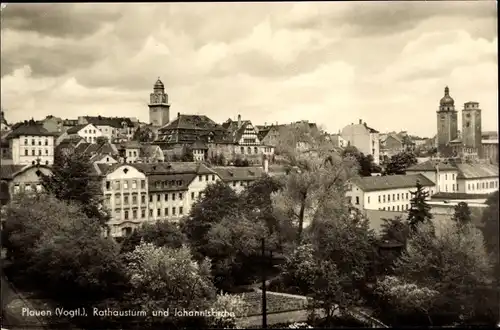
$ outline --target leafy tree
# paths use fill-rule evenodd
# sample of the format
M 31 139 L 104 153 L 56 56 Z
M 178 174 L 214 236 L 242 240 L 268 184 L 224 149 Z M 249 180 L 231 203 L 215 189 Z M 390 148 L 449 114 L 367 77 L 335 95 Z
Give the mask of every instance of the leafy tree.
M 418 182 L 417 182 L 415 191 L 409 191 L 412 197 L 410 201 L 411 206 L 408 213 L 408 220 L 411 230 L 416 229 L 419 223 L 424 223 L 432 221 L 433 216 L 430 211 L 431 210 L 431 206 L 427 204 L 426 200 L 429 196 L 429 192 L 424 190 L 424 187 Z
M 124 287 L 125 280 L 118 252 L 118 248 L 113 241 L 101 237 L 102 229 L 96 221 L 87 217 L 74 202 L 62 202 L 50 195 L 18 196 L 5 208 L 4 243 L 8 251 L 9 258 L 13 261 L 14 277 L 23 283 L 25 279 L 33 286 L 52 297 L 65 306 L 74 306 L 75 301 L 74 297 L 79 297 L 79 303 L 83 304 L 88 301 L 94 301 L 106 298 L 119 297 Z
M 240 320 L 248 315 L 248 307 L 242 295 L 233 295 L 225 293 L 218 294 L 215 302 L 212 307 L 215 311 L 227 311 L 229 315 L 217 315 L 215 318 L 214 316 L 213 325 L 218 328 L 231 329 L 239 329 L 244 328 L 245 324 Z
M 181 224 L 181 228 L 194 250 L 193 252 L 197 252 L 208 243 L 207 235 L 211 228 L 211 226 L 220 222 L 226 217 L 232 215 L 236 215 L 238 211 L 235 205 L 239 205 L 239 199 L 234 190 L 223 182 L 218 181 L 214 184 L 208 185 L 203 192 L 203 197 L 194 203 L 189 214 Z
M 288 292 L 297 294 L 306 295 L 311 293 L 311 288 L 314 286 L 317 274 L 317 269 L 318 267 L 313 244 L 301 244 L 294 250 L 292 254 L 286 257 L 285 262 L 281 267 L 282 271 L 281 276 L 283 285 L 287 290 Z
M 500 233 L 499 224 L 499 193 L 500 192 L 496 191 L 487 199 L 486 203 L 488 206 L 485 210 L 482 216 L 482 223 L 483 225 L 482 230 L 484 237 L 487 250 L 491 255 L 495 266 L 495 277 L 499 282 L 500 276 L 500 268 L 499 245 L 499 231 Z
M 349 146 L 344 149 L 342 153 L 342 157 L 355 159 L 358 164 L 358 174 L 363 177 L 367 176 L 371 176 L 372 173 L 379 173 L 380 169 L 374 164 L 374 160 L 372 155 L 365 155 L 361 152 L 354 146 Z
M 166 247 L 158 247 L 151 243 L 143 242 L 130 253 L 126 257 L 127 264 L 126 269 L 132 288 L 128 298 L 130 307 L 139 310 L 144 310 L 149 312 L 145 319 L 141 320 L 143 324 L 153 324 L 158 325 L 161 321 L 152 316 L 152 311 L 170 309 L 207 310 L 215 300 L 215 289 L 211 281 L 210 268 L 210 261 L 206 259 L 199 263 L 193 260 L 190 250 L 186 247 L 178 249 L 173 249 Z M 182 322 L 180 319 L 175 321 Z
M 45 190 L 60 200 L 70 202 L 76 202 L 80 205 L 82 210 L 89 218 L 98 219 L 101 225 L 105 226 L 110 217 L 106 210 L 103 209 L 99 196 L 101 196 L 100 183 L 93 174 L 93 170 L 88 155 L 80 153 L 56 153 L 51 175 L 41 175 L 41 183 Z
M 452 218 L 452 220 L 460 224 L 470 223 L 471 221 L 471 211 L 468 206 L 469 205 L 465 202 L 459 202 L 454 208 L 454 214 Z
M 186 238 L 176 223 L 165 221 L 160 221 L 155 223 L 145 223 L 124 240 L 121 247 L 121 252 L 126 253 L 131 252 L 143 241 L 147 243 L 152 243 L 157 246 L 162 247 L 179 248 L 186 243 Z
M 384 241 L 395 242 L 399 243 L 406 244 L 408 238 L 409 232 L 408 222 L 404 220 L 399 216 L 393 219 L 382 219 L 383 221 L 381 228 L 381 239 Z
M 406 174 L 406 169 L 411 166 L 417 164 L 417 160 L 416 155 L 412 152 L 405 151 L 394 155 L 391 157 L 389 162 L 386 167 L 385 173 L 388 175 L 402 175 Z
M 194 159 L 193 150 L 191 148 L 187 148 L 184 153 L 181 157 L 180 161 L 185 162 L 190 162 L 194 161 Z
M 434 305 L 436 314 L 446 314 L 453 317 L 457 322 L 461 319 L 470 319 L 481 307 L 479 303 L 482 295 L 480 293 L 482 288 L 491 284 L 492 280 L 491 273 L 491 263 L 485 250 L 482 236 L 479 230 L 472 224 L 464 224 L 459 226 L 451 222 L 441 224 L 438 231 L 429 223 L 422 223 L 418 225 L 418 230 L 413 233 L 409 240 L 407 249 L 396 263 L 395 271 L 404 281 L 439 292 L 439 298 Z
M 153 142 L 155 138 L 155 135 L 153 131 L 150 127 L 146 126 L 142 127 L 138 127 L 134 133 L 133 137 L 131 138 L 135 141 L 143 142 L 145 143 L 149 142 Z

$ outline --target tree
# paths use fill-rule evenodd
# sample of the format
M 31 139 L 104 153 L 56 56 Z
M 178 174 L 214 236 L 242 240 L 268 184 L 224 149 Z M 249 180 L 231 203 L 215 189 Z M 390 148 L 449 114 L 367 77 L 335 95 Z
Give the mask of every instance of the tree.
M 51 175 L 41 175 L 41 184 L 47 192 L 55 196 L 59 200 L 78 203 L 83 211 L 89 218 L 98 219 L 101 225 L 105 227 L 110 215 L 102 207 L 101 201 L 99 197 L 102 195 L 100 189 L 99 182 L 93 174 L 93 169 L 88 155 L 80 153 L 56 153 Z
M 181 248 L 186 242 L 186 237 L 181 231 L 177 224 L 166 221 L 160 221 L 155 223 L 145 223 L 124 240 L 121 247 L 121 253 L 126 253 L 131 252 L 143 241 L 147 243 L 152 243 L 159 247 Z
M 429 192 L 424 190 L 424 187 L 417 181 L 416 187 L 416 191 L 409 191 L 412 197 L 410 201 L 411 205 L 410 209 L 408 213 L 408 220 L 411 230 L 416 229 L 419 223 L 423 223 L 430 222 L 434 216 L 430 213 L 431 207 L 427 204 L 426 200 L 429 196 Z
M 342 157 L 355 159 L 358 164 L 358 174 L 363 177 L 367 176 L 371 176 L 372 172 L 380 172 L 380 168 L 379 168 L 374 164 L 374 160 L 372 155 L 365 155 L 361 152 L 354 146 L 349 146 L 344 149 L 342 153 Z
M 155 138 L 155 135 L 151 128 L 147 126 L 143 126 L 145 127 L 138 127 L 134 133 L 132 140 L 142 142 L 146 143 L 149 142 L 153 142 Z
M 283 286 L 290 293 L 303 295 L 307 295 L 311 293 L 311 288 L 314 286 L 317 274 L 317 262 L 314 247 L 312 244 L 301 244 L 294 250 L 292 254 L 286 257 L 284 264 L 280 267 L 282 271 L 281 276 Z
M 182 221 L 181 226 L 182 231 L 186 236 L 195 253 L 199 252 L 198 250 L 208 243 L 206 234 L 207 235 L 212 225 L 221 222 L 225 217 L 237 214 L 238 210 L 235 206 L 239 204 L 239 198 L 233 189 L 221 181 L 219 181 L 214 184 L 208 185 L 203 192 L 203 197 L 194 203 L 188 216 Z
M 457 321 L 461 319 L 469 319 L 483 307 L 479 302 L 482 297 L 481 291 L 484 286 L 490 285 L 492 281 L 491 272 L 491 264 L 484 247 L 484 242 L 480 231 L 471 223 L 458 226 L 455 222 L 450 221 L 442 224 L 437 231 L 430 223 L 418 223 L 418 228 L 409 239 L 407 249 L 396 263 L 395 269 L 397 274 L 405 281 L 439 292 L 439 298 L 435 303 L 435 313 L 443 315 L 447 314 Z
M 388 175 L 402 175 L 406 174 L 406 169 L 411 166 L 417 164 L 417 160 L 416 155 L 412 152 L 404 151 L 392 156 L 389 162 L 386 167 L 385 173 Z
M 487 250 L 491 255 L 493 262 L 495 266 L 495 277 L 499 282 L 500 276 L 500 267 L 499 244 L 499 231 L 500 233 L 499 224 L 499 194 L 498 190 L 490 195 L 486 202 L 488 206 L 485 210 L 482 216 L 482 223 L 483 225 L 482 230 L 484 237 Z
M 465 202 L 459 202 L 454 208 L 454 216 L 453 214 L 452 220 L 459 224 L 471 223 L 471 211 L 468 206 L 469 205 Z
M 127 264 L 126 269 L 133 290 L 128 294 L 130 307 L 135 309 L 149 312 L 145 319 L 141 323 L 155 324 L 156 326 L 164 320 L 153 316 L 151 312 L 159 310 L 180 310 L 184 309 L 192 311 L 207 310 L 215 300 L 215 289 L 211 281 L 210 268 L 210 262 L 207 258 L 199 263 L 193 260 L 190 250 L 186 247 L 178 249 L 173 249 L 166 247 L 159 247 L 152 244 L 143 242 L 130 253 L 126 257 Z
M 4 244 L 13 263 L 14 278 L 22 282 L 29 281 L 30 285 L 34 286 L 66 307 L 76 304 L 74 297 L 79 297 L 79 303 L 82 307 L 86 302 L 121 296 L 125 284 L 125 280 L 116 244 L 111 240 L 101 237 L 102 230 L 97 221 L 88 218 L 74 202 L 63 202 L 50 195 L 17 196 L 5 209 Z
M 393 219 L 382 219 L 383 221 L 381 228 L 381 239 L 384 241 L 395 242 L 399 243 L 406 244 L 408 238 L 409 232 L 409 227 L 407 221 L 404 220 L 399 216 Z
M 194 160 L 193 150 L 191 148 L 187 148 L 181 158 L 180 161 L 185 162 L 193 162 Z

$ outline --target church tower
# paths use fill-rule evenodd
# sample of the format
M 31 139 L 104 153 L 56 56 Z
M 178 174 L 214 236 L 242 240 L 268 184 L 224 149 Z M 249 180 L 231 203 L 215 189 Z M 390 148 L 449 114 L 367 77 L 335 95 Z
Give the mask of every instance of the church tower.
M 168 96 L 164 90 L 164 86 L 159 77 L 156 83 L 155 83 L 153 91 L 150 95 L 149 111 L 150 123 L 153 127 L 161 127 L 167 124 L 169 121 L 170 104 L 168 104 Z
M 454 100 L 450 97 L 449 93 L 449 89 L 446 85 L 444 93 L 444 97 L 440 100 L 440 104 L 439 109 L 437 112 L 437 149 L 440 156 L 443 157 L 452 156 L 452 151 L 449 142 L 456 139 L 458 137 L 457 112 L 454 106 Z
M 478 102 L 468 102 L 464 104 L 464 108 L 462 111 L 462 141 L 463 147 L 467 149 L 468 152 L 477 154 L 481 158 L 482 141 L 481 112 Z

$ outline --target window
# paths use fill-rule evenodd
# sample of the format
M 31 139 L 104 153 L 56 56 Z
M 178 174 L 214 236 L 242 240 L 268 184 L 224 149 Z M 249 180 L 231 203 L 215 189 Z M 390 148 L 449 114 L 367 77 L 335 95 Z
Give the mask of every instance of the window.
M 399 205 L 397 205 L 397 211 L 399 211 Z
M 39 140 L 38 143 L 39 146 L 43 145 L 42 144 L 41 140 Z
M 155 187 L 156 189 L 160 189 L 161 187 L 161 182 L 157 181 L 156 183 L 155 181 Z
M 392 211 L 396 210 L 395 209 L 395 206 L 392 206 Z
M 32 156 L 35 156 L 35 151 L 36 150 L 32 149 Z
M 137 151 L 134 151 L 133 154 L 135 158 L 137 155 Z
M 123 186 L 124 189 L 128 189 L 128 182 L 129 181 L 125 180 Z
M 445 180 L 447 180 L 447 174 L 445 174 Z
M 195 193 L 193 192 L 191 192 L 191 199 L 194 200 L 195 198 Z
M 183 198 L 183 193 L 179 193 L 179 200 L 182 200 Z
M 161 210 L 159 207 L 157 210 L 157 216 L 160 217 L 161 215 Z
M 141 189 L 145 189 L 145 180 L 141 180 Z
M 133 219 L 137 219 L 137 210 L 133 210 Z
M 173 193 L 172 196 L 172 201 L 175 201 L 176 200 L 175 195 L 175 193 Z
M 141 218 L 145 218 L 146 216 L 146 212 L 143 208 L 141 211 Z
M 368 196 L 367 199 L 367 204 L 371 203 L 370 202 L 370 196 Z
M 212 175 L 212 181 L 215 181 L 215 175 Z
M 390 196 L 391 198 L 390 194 L 386 195 L 388 196 L 388 202 L 390 202 L 391 201 Z
M 115 197 L 115 205 L 121 205 L 121 198 L 120 194 L 116 194 Z
M 386 195 L 383 195 L 383 201 L 385 204 L 386 200 Z
M 132 195 L 132 204 L 135 205 L 137 204 L 137 195 Z
M 244 147 L 242 147 L 240 148 L 241 154 L 244 154 Z
M 45 149 L 45 154 L 48 155 L 49 153 L 48 149 Z
M 379 194 L 378 199 L 379 204 L 381 201 L 381 196 Z
M 146 203 L 145 198 L 146 196 L 145 195 L 141 195 L 141 204 L 145 204 Z
M 203 181 L 203 176 L 201 175 L 199 175 L 199 180 L 200 182 Z
M 149 215 L 152 219 L 153 215 L 153 209 L 149 209 Z
M 201 198 L 202 197 L 202 193 L 200 192 L 198 192 L 198 198 Z
M 149 195 L 149 202 L 153 202 L 153 195 Z
M 129 196 L 128 195 L 124 195 L 124 205 L 128 205 L 129 203 Z
M 233 181 L 232 183 L 234 188 L 236 185 L 236 181 Z
M 248 154 L 251 154 L 252 148 L 250 147 L 247 148 Z
M 164 197 L 164 201 L 168 201 L 169 197 L 168 199 L 168 193 L 165 193 Z
M 392 194 L 392 200 L 395 201 L 396 201 L 395 194 Z
M 170 209 L 166 208 L 164 210 L 164 215 L 167 216 L 169 215 L 169 210 Z
M 48 139 L 45 139 L 45 143 L 44 143 L 47 147 L 48 143 Z
M 156 199 L 159 203 L 161 200 L 161 195 L 159 194 L 155 195 L 158 197 Z
M 209 181 L 209 177 L 207 174 L 205 177 L 206 182 L 207 181 Z
M 128 220 L 129 216 L 129 212 L 130 211 L 126 210 L 124 212 L 124 219 L 127 220 Z
M 407 192 L 406 194 L 406 200 L 410 199 L 409 198 L 409 194 Z
M 45 162 L 46 165 L 49 165 L 49 161 L 47 159 Z
M 26 148 L 25 152 L 25 156 L 28 156 L 28 150 Z
M 32 139 L 32 145 L 35 145 L 35 139 Z
M 38 150 L 38 155 L 41 156 L 42 154 L 42 150 Z
M 136 189 L 137 187 L 137 182 L 138 181 L 134 180 L 132 182 L 132 189 Z
M 183 207 L 179 207 L 179 215 L 182 215 L 183 213 Z
M 118 190 L 120 189 L 120 181 L 115 181 L 115 189 Z
M 398 202 L 400 199 L 400 195 L 398 192 L 397 197 L 396 195 Z
M 359 198 L 360 197 L 356 196 L 356 205 L 359 205 Z
M 28 145 L 28 139 L 25 139 L 24 141 L 24 145 Z

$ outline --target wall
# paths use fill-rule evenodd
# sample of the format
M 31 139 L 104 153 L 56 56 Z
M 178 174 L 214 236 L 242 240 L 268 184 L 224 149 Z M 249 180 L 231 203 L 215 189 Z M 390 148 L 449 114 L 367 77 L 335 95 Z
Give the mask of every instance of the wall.
M 124 165 L 119 167 L 112 172 L 107 174 L 102 184 L 102 189 L 105 199 L 105 204 L 111 211 L 112 218 L 108 223 L 111 228 L 111 235 L 115 237 L 122 236 L 121 230 L 125 227 L 137 227 L 143 222 L 148 221 L 148 183 L 145 174 L 130 166 Z M 127 173 L 123 172 L 126 168 Z M 116 185 L 119 181 L 119 187 Z M 128 219 L 125 218 L 128 214 Z M 128 225 L 123 224 L 128 222 Z
M 343 130 L 341 134 L 344 139 L 349 142 L 350 145 L 355 146 L 358 150 L 366 155 L 372 155 L 376 164 L 380 163 L 380 148 L 379 133 L 370 133 L 368 129 L 362 124 L 354 124 L 346 126 Z
M 376 191 L 364 192 L 355 185 L 352 185 L 352 189 L 346 192 L 346 197 L 351 197 L 351 203 L 357 208 L 361 210 L 376 210 L 399 211 L 408 210 L 410 207 L 410 201 L 412 197 L 410 191 L 415 191 L 415 187 L 409 188 L 388 189 Z M 430 194 L 428 200 L 436 192 L 434 187 L 424 187 L 424 191 L 428 191 Z
M 487 194 L 492 193 L 498 190 L 499 178 L 497 177 L 493 177 L 489 178 L 469 179 L 458 179 L 459 192 L 471 194 Z
M 52 173 L 50 169 L 43 167 L 38 168 L 36 166 L 23 170 L 10 181 L 9 186 L 10 194 L 12 195 L 21 191 L 38 190 L 42 189 L 40 182 L 40 177 L 36 173 L 39 169 L 44 175 L 49 175 Z
M 49 165 L 53 164 L 54 160 L 54 136 L 21 136 L 18 138 L 10 139 L 9 146 L 12 152 L 13 164 L 24 164 L 29 165 L 34 164 L 39 157 L 40 159 L 40 164 Z
M 78 135 L 85 139 L 86 142 L 91 143 L 96 143 L 97 139 L 97 137 L 99 137 L 103 136 L 102 132 L 96 127 L 94 125 L 90 124 L 89 124 L 78 132 Z

